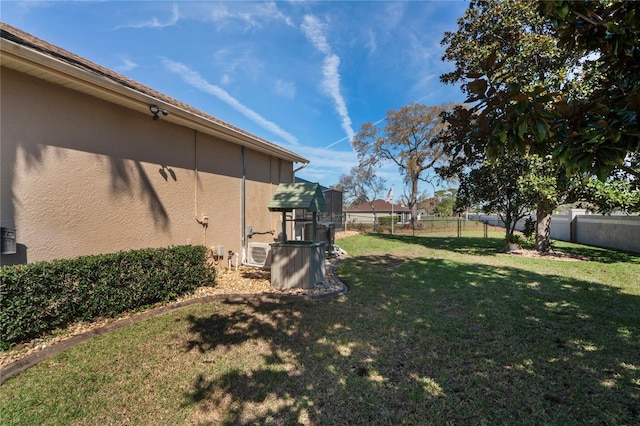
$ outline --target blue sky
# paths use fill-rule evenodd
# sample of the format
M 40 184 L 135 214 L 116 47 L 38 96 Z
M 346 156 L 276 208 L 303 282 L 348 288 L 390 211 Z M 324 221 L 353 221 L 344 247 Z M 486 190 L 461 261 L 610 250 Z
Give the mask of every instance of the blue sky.
M 439 44 L 445 31 L 455 31 L 467 5 L 466 1 L 277 1 L 273 2 L 121 1 L 1 1 L 0 12 L 2 21 L 104 66 L 263 138 L 287 148 L 312 161 L 297 176 L 329 186 L 358 163 L 349 141 L 364 123 L 380 121 L 390 109 L 398 109 L 412 102 L 434 105 L 465 99 L 458 88 L 441 84 L 438 76 L 452 68 L 452 64 L 441 62 L 443 49 Z M 389 165 L 378 172 L 393 187 L 396 201 L 402 193 L 402 182 L 396 166 Z M 423 190 L 432 193 L 433 187 L 425 186 Z

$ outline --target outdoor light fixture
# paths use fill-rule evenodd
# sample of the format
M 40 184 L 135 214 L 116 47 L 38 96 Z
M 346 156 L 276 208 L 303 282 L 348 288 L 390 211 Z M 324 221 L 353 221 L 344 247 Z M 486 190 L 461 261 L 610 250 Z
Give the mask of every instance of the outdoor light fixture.
M 160 112 L 161 113 L 165 116 L 166 116 L 170 113 L 169 112 L 165 110 L 161 110 L 157 105 L 150 105 L 149 108 L 150 111 L 153 115 L 153 121 L 158 120 L 159 116 Z

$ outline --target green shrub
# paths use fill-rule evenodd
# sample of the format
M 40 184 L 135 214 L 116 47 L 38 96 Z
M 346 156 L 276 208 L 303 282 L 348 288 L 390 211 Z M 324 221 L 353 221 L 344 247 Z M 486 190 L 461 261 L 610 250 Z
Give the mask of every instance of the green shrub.
M 356 222 L 357 223 L 349 224 L 349 228 L 350 230 L 354 230 L 363 233 L 368 231 L 371 229 L 371 225 L 368 225 L 364 223 Z
M 102 317 L 114 317 L 127 311 L 151 305 L 158 302 L 174 300 L 178 296 L 191 292 L 201 285 L 214 285 L 215 271 L 207 267 L 205 260 L 206 248 L 202 246 L 178 246 L 169 248 L 139 250 L 22 265 L 0 267 L 0 349 L 5 350 L 18 343 L 24 342 L 61 327 L 65 327 L 74 322 Z
M 378 220 L 378 225 L 380 226 L 387 227 L 391 227 L 392 219 L 394 217 L 390 216 L 383 216 L 377 218 Z
M 513 233 L 509 234 L 505 237 L 505 243 L 508 244 L 522 244 L 523 240 L 522 236 L 518 234 Z

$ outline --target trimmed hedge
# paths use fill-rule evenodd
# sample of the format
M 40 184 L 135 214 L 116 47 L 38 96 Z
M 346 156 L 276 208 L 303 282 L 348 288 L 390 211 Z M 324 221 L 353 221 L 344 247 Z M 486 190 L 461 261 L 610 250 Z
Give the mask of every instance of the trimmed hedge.
M 168 248 L 136 250 L 103 255 L 87 256 L 72 259 L 2 267 L 0 271 L 0 350 L 6 350 L 18 343 L 25 342 L 58 328 L 67 326 L 78 321 L 90 320 L 101 317 L 114 317 L 128 311 L 151 305 L 158 302 L 174 300 L 178 296 L 191 292 L 201 285 L 214 285 L 216 271 L 206 265 L 206 248 L 202 246 L 176 246 Z
M 393 216 L 382 216 L 377 218 L 378 220 L 378 225 L 381 226 L 390 227 L 392 222 Z

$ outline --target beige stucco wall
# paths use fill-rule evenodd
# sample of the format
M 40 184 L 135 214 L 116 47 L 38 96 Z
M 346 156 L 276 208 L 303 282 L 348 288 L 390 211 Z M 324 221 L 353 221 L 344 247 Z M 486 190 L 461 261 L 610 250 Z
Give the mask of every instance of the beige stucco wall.
M 1 263 L 6 264 L 65 258 L 139 248 L 189 244 L 205 244 L 241 253 L 242 235 L 242 161 L 243 149 L 239 146 L 160 119 L 154 122 L 149 114 L 143 114 L 7 69 L 1 68 L 0 119 L 1 191 L 0 216 L 1 226 L 17 229 L 18 255 L 2 255 Z M 246 148 L 246 224 L 257 230 L 277 229 L 278 217 L 269 213 L 266 206 L 278 182 L 292 182 L 292 163 Z M 203 213 L 210 218 L 206 229 L 195 220 Z M 272 241 L 272 236 L 266 235 L 259 241 Z

